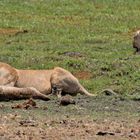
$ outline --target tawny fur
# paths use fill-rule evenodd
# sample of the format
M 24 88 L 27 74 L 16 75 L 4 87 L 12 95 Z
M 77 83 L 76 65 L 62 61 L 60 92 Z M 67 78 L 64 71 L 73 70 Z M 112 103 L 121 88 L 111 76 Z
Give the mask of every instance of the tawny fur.
M 133 39 L 133 47 L 135 50 L 134 54 L 140 54 L 140 30 L 136 31 L 138 32 L 135 32 Z
M 22 99 L 27 99 L 31 98 L 36 99 L 40 99 L 46 101 L 50 100 L 47 96 L 41 93 L 34 88 L 30 87 L 24 88 L 10 87 L 4 86 L 0 86 L 0 100 L 8 100 L 15 99 L 13 100 L 17 99 L 15 100 Z
M 75 77 L 68 71 L 62 68 L 58 67 L 54 68 L 54 70 L 53 68 L 51 77 L 50 82 L 52 87 L 55 86 L 61 91 L 59 92 L 64 92 L 69 94 L 72 95 L 77 95 L 77 93 L 86 94 L 84 95 L 90 96 L 94 96 L 94 95 L 88 92 L 79 82 L 76 77 Z
M 71 95 L 75 95 L 78 93 L 84 94 L 90 96 L 94 96 L 94 95 L 88 92 L 79 82 L 71 73 L 64 69 L 59 67 L 49 70 L 24 70 L 16 69 L 13 67 L 5 63 L 1 63 L 0 61 L 0 86 L 1 84 L 0 90 L 2 90 L 0 97 L 2 97 L 2 93 L 4 94 L 11 99 L 13 95 L 13 98 L 26 98 L 30 97 L 42 99 L 46 100 L 50 99 L 45 95 L 52 94 L 50 93 L 56 94 L 60 97 L 62 93 L 70 94 Z

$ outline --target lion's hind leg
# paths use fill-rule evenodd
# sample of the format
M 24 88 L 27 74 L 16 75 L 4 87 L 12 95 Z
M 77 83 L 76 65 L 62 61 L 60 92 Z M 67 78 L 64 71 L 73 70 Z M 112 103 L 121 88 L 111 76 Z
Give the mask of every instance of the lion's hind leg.
M 31 87 L 23 88 L 12 87 L 0 86 L 0 100 L 8 100 L 23 99 L 27 99 L 31 98 L 44 100 L 46 101 L 50 100 L 47 96 L 41 93 L 37 90 L 36 89 Z

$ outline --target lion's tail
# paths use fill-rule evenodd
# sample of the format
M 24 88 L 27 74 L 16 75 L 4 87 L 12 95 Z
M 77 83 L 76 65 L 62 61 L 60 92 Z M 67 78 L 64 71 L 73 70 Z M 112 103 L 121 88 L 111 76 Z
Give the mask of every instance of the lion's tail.
M 80 84 L 78 85 L 80 86 L 79 93 L 81 93 L 82 95 L 93 96 L 97 96 L 94 94 L 90 93 Z

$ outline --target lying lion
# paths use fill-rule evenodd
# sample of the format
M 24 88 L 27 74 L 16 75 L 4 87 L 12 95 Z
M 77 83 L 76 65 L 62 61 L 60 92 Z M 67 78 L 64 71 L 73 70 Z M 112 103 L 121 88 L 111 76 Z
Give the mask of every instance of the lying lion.
M 64 69 L 59 67 L 49 70 L 24 70 L 16 69 L 9 65 L 5 63 L 0 63 L 0 98 L 1 100 L 5 98 L 10 99 L 22 99 L 31 98 L 29 97 L 45 100 L 49 100 L 48 94 L 55 94 L 59 97 L 64 94 L 76 95 L 78 93 L 84 94 L 90 96 L 94 96 L 94 95 L 88 92 L 79 82 L 71 73 Z

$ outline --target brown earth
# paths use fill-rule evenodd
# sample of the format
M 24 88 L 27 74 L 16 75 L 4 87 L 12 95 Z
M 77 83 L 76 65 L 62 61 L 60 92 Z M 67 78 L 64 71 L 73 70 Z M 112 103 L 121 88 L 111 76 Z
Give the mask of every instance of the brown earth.
M 27 33 L 29 31 L 25 30 L 18 29 L 12 28 L 0 28 L 0 35 L 17 35 L 21 33 Z
M 92 78 L 92 74 L 90 72 L 86 71 L 81 71 L 77 72 L 73 74 L 76 78 L 80 79 L 85 80 Z
M 133 140 L 131 139 L 139 140 L 140 136 L 140 104 L 139 100 L 134 100 L 126 98 L 121 96 L 113 95 L 105 95 L 103 94 L 96 97 L 88 97 L 79 95 L 73 98 L 76 104 L 72 104 L 65 106 L 61 105 L 60 100 L 54 97 L 48 102 L 37 100 L 33 101 L 18 101 L 0 102 L 0 110 L 1 114 L 0 121 L 0 139 L 3 140 L 26 140 L 24 139 L 31 140 L 41 140 L 45 139 L 50 140 L 107 140 Z M 30 104 L 32 105 L 32 102 L 37 108 L 32 107 L 28 108 L 22 108 L 20 109 L 12 108 L 12 106 L 19 104 L 23 105 Z

